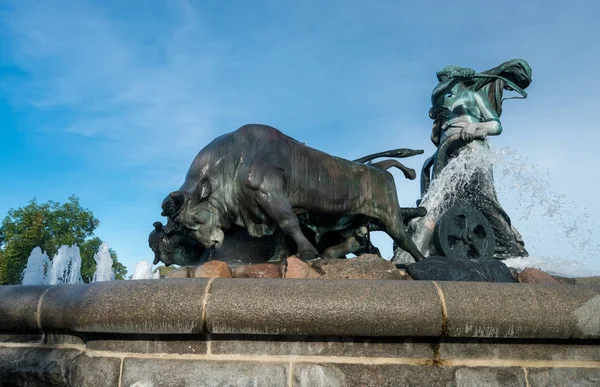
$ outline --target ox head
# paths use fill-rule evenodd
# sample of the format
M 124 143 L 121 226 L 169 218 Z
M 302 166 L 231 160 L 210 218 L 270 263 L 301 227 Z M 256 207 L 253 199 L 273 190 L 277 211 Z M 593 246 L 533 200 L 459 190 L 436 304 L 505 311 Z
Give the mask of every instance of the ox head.
M 155 256 L 153 264 L 155 265 L 162 261 L 167 266 L 174 264 L 182 266 L 193 265 L 197 265 L 203 261 L 205 250 L 203 246 L 193 239 L 182 233 L 174 231 L 168 234 L 165 231 L 165 227 L 159 222 L 153 223 L 154 229 L 150 234 L 148 240 L 150 248 L 153 250 Z
M 206 248 L 218 248 L 223 242 L 224 234 L 221 228 L 222 225 L 221 220 L 224 215 L 221 209 L 213 205 L 210 199 L 212 192 L 212 185 L 208 177 L 203 177 L 196 187 L 189 193 L 185 191 L 176 191 L 169 194 L 162 204 L 162 215 L 168 217 L 169 221 L 179 226 L 183 232 L 187 234 L 193 238 Z

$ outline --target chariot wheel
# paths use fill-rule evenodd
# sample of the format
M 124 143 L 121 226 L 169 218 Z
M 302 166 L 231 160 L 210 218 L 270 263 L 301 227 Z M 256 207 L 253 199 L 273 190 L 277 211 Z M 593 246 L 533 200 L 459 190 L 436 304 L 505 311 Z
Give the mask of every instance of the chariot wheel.
M 469 259 L 484 260 L 492 260 L 495 248 L 495 238 L 493 230 L 489 222 L 484 215 L 472 206 L 468 204 L 458 204 L 453 207 L 441 215 L 436 224 L 433 235 L 433 241 L 438 252 L 449 258 L 460 259 L 465 260 Z

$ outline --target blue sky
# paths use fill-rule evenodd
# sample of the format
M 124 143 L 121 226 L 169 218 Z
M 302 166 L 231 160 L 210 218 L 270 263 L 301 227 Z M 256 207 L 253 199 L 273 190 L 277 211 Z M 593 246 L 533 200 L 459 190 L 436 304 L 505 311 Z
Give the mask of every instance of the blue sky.
M 146 239 L 154 221 L 160 220 L 160 203 L 167 193 L 179 187 L 195 154 L 213 138 L 247 123 L 267 123 L 318 149 L 349 158 L 396 147 L 424 149 L 427 156 L 435 150 L 429 139 L 431 122 L 427 115 L 436 71 L 448 64 L 463 65 L 481 71 L 512 58 L 526 58 L 534 72 L 527 100 L 505 101 L 502 118 L 504 133 L 492 139 L 494 146 L 510 148 L 544 173 L 545 200 L 557 202 L 562 222 L 583 224 L 594 245 L 582 250 L 588 263 L 600 260 L 597 193 L 600 187 L 594 167 L 600 147 L 597 118 L 600 107 L 600 25 L 597 20 L 600 4 L 596 0 L 560 1 L 301 1 L 84 1 L 1 1 L 0 7 L 0 216 L 12 207 L 23 206 L 31 199 L 64 201 L 72 193 L 102 221 L 96 234 L 114 248 L 131 271 L 138 260 L 153 258 Z M 517 221 L 532 255 L 572 254 L 554 245 L 556 217 Z M 418 183 L 398 180 L 401 205 L 412 206 L 418 195 Z M 505 206 L 512 218 L 519 218 L 524 204 L 517 198 L 506 198 Z M 419 169 L 426 156 L 405 160 L 408 165 Z

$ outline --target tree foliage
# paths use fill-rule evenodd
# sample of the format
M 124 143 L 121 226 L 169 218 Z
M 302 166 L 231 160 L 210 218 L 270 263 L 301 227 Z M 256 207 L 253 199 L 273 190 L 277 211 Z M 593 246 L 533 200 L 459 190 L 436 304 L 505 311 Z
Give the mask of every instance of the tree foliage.
M 90 210 L 81 207 L 79 200 L 76 196 L 70 196 L 67 202 L 61 203 L 50 201 L 39 204 L 34 197 L 26 206 L 9 210 L 0 227 L 0 284 L 18 284 L 30 253 L 37 245 L 51 257 L 55 255 L 61 245 L 79 245 L 82 261 L 82 277 L 85 282 L 91 282 L 96 265 L 93 257 L 102 241 L 93 234 L 99 223 Z M 117 259 L 117 254 L 110 248 L 110 253 L 113 260 L 113 267 L 116 279 L 124 279 L 127 270 Z

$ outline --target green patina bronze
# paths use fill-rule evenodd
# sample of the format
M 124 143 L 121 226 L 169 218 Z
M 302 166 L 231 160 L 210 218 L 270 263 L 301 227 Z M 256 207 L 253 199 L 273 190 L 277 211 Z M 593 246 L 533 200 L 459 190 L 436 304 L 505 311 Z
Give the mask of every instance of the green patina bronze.
M 400 248 L 395 253 L 393 262 L 405 262 L 400 255 L 402 249 L 416 261 L 427 256 L 445 256 L 449 260 L 478 261 L 528 255 L 521 238 L 497 200 L 491 165 L 478 168 L 463 188 L 442 200 L 442 211 L 426 218 L 426 208 L 404 208 L 399 206 L 394 178 L 387 170 L 392 167 L 400 169 L 406 178 L 413 180 L 417 173 L 394 159 L 412 156 L 423 152 L 403 148 L 374 154 L 350 161 L 312 149 L 271 127 L 263 125 L 246 125 L 234 132 L 219 137 L 202 149 L 192 164 L 182 187 L 168 195 L 162 205 L 168 224 L 156 223 L 148 241 L 155 254 L 155 263 L 198 264 L 211 259 L 238 260 L 244 263 L 262 262 L 295 254 L 306 260 L 322 257 L 344 257 L 348 254 L 379 253 L 369 240 L 370 231 L 386 231 Z M 436 73 L 438 82 L 432 93 L 429 115 L 433 120 L 431 139 L 438 149 L 424 164 L 421 176 L 421 199 L 428 191 L 431 181 L 439 177 L 451 159 L 465 150 L 476 150 L 489 146 L 484 139 L 502 133 L 501 115 L 503 99 L 527 97 L 525 90 L 531 82 L 531 69 L 525 60 L 514 59 L 482 72 L 454 65 L 445 67 Z M 416 218 L 412 223 L 423 226 L 406 230 L 408 220 Z M 419 270 L 427 275 L 429 264 L 420 262 Z M 505 91 L 515 92 L 516 96 L 504 98 Z M 456 277 L 461 277 L 464 268 L 457 271 Z
M 439 83 L 432 92 L 431 100 L 432 106 L 429 112 L 430 118 L 434 120 L 430 139 L 438 149 L 424 164 L 421 176 L 421 197 L 427 193 L 431 181 L 439 175 L 450 160 L 464 149 L 474 149 L 489 146 L 483 140 L 488 136 L 499 135 L 503 129 L 499 118 L 502 112 L 502 102 L 506 99 L 527 98 L 525 90 L 533 80 L 530 65 L 524 59 L 513 59 L 491 69 L 478 73 L 472 69 L 454 65 L 446 66 L 436 74 Z M 492 170 L 491 166 L 473 174 L 473 181 L 466 186 L 463 191 L 449 199 L 449 207 L 454 205 L 469 206 L 478 211 L 488 220 L 494 230 L 496 247 L 492 255 L 496 258 L 505 258 L 511 256 L 524 256 L 528 255 L 520 235 L 512 225 L 509 217 L 499 204 L 494 186 Z M 442 216 L 437 220 L 438 228 L 461 223 L 454 220 L 449 221 Z M 515 91 L 517 96 L 505 98 L 504 91 Z M 454 234 L 465 235 L 465 230 L 456 229 Z M 448 229 L 434 235 L 453 234 Z M 433 243 L 428 246 L 419 246 L 421 250 L 433 248 Z M 445 245 L 447 241 L 438 241 L 434 244 Z M 435 251 L 439 254 L 452 254 L 448 252 Z M 418 232 L 427 232 L 425 226 Z M 472 243 L 466 239 L 460 243 Z

